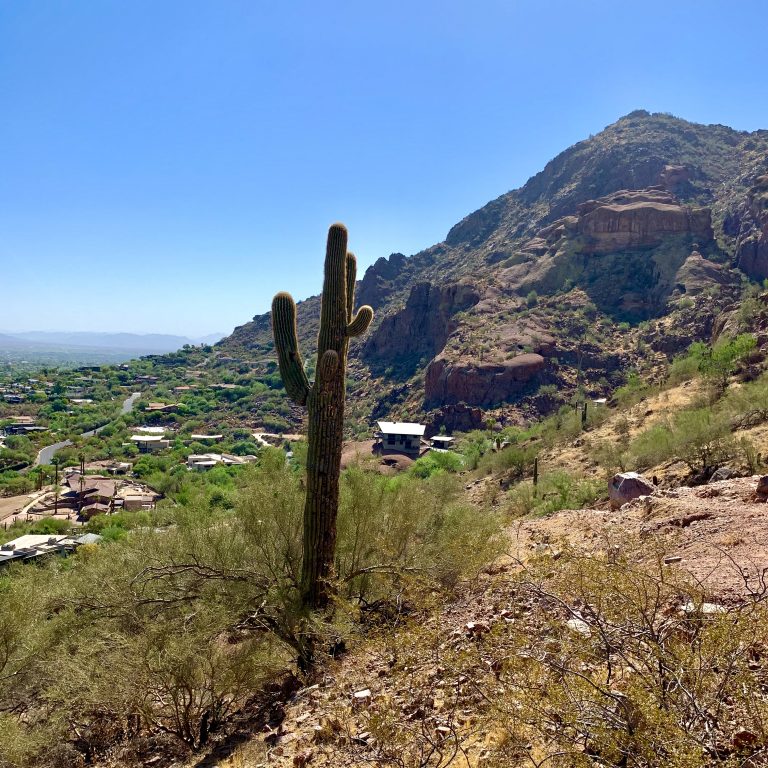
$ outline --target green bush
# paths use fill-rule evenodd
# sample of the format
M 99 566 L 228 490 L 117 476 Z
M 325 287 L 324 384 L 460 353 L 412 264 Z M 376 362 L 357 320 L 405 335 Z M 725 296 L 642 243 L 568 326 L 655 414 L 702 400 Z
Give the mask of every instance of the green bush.
M 537 487 L 528 481 L 518 484 L 509 492 L 507 512 L 515 517 L 531 514 L 536 515 L 545 515 L 564 509 L 578 509 L 594 503 L 605 493 L 606 488 L 602 482 L 585 478 L 578 478 L 561 471 L 557 471 L 540 475 Z
M 672 459 L 680 460 L 686 463 L 693 472 L 706 472 L 715 468 L 733 456 L 736 452 L 727 418 L 708 407 L 701 407 L 682 411 L 674 415 L 671 420 L 657 424 L 641 433 L 632 443 L 630 450 L 640 468 L 648 468 Z
M 416 460 L 409 470 L 409 473 L 419 478 L 426 479 L 439 472 L 448 472 L 455 473 L 460 471 L 464 467 L 464 463 L 460 455 L 452 451 L 439 452 L 431 451 L 430 452 Z

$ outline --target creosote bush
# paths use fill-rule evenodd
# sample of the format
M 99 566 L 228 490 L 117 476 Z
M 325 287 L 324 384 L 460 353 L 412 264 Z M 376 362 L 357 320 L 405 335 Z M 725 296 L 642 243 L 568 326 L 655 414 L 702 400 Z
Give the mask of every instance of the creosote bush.
M 259 689 L 294 667 L 310 631 L 314 640 L 354 634 L 356 610 L 377 601 L 405 602 L 422 592 L 450 588 L 460 579 L 471 578 L 499 551 L 500 529 L 496 516 L 460 504 L 456 477 L 440 472 L 428 480 L 407 476 L 388 478 L 355 467 L 342 475 L 336 571 L 339 609 L 335 622 L 308 623 L 301 599 L 302 517 L 304 497 L 301 471 L 286 463 L 283 451 L 270 449 L 241 473 L 231 509 L 211 507 L 204 489 L 191 490 L 184 506 L 141 517 L 141 525 L 125 527 L 122 539 L 80 549 L 73 557 L 10 569 L 0 573 L 0 722 L 4 729 L 0 744 L 0 766 L 46 766 L 46 744 L 63 743 L 80 733 L 76 747 L 98 753 L 122 739 L 141 734 L 167 733 L 188 749 L 200 750 Z
M 565 472 L 558 471 L 540 474 L 538 486 L 534 486 L 532 482 L 526 481 L 518 484 L 508 493 L 506 510 L 513 518 L 531 514 L 545 515 L 564 509 L 579 509 L 597 501 L 605 491 L 604 483 L 586 478 L 575 477 Z

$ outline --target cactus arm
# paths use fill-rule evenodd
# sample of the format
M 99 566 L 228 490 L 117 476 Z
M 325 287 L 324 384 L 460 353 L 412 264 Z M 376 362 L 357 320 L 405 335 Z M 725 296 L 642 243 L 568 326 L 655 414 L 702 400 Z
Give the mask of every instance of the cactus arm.
M 315 388 L 320 391 L 326 390 L 336 371 L 339 363 L 339 355 L 333 350 L 327 350 L 322 356 L 319 363 Z
M 280 373 L 286 390 L 290 398 L 299 405 L 306 404 L 309 393 L 309 383 L 303 365 L 298 342 L 296 326 L 296 306 L 292 298 L 288 293 L 281 292 L 274 297 L 272 305 L 272 318 L 273 332 L 278 359 Z
M 347 321 L 351 323 L 354 313 L 354 307 L 356 280 L 356 256 L 351 252 L 346 253 L 346 290 L 347 312 Z
M 373 309 L 367 305 L 360 307 L 355 315 L 351 320 L 347 327 L 347 337 L 354 337 L 362 335 L 368 328 L 373 318 Z

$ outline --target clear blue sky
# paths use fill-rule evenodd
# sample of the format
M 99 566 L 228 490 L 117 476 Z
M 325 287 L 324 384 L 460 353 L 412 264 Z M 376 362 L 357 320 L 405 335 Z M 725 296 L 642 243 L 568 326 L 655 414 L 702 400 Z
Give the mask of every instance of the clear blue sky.
M 561 150 L 636 108 L 670 112 L 694 121 L 724 123 L 740 129 L 768 128 L 768 92 L 765 57 L 768 4 L 763 0 L 725 1 L 514 0 L 345 2 L 233 0 L 0 0 L 0 328 L 168 332 L 192 335 L 230 328 L 267 309 L 272 295 L 282 288 L 301 298 L 319 291 L 326 226 L 338 219 L 347 224 L 362 267 L 395 250 L 410 254 L 441 240 L 454 223 L 489 200 L 521 184 Z

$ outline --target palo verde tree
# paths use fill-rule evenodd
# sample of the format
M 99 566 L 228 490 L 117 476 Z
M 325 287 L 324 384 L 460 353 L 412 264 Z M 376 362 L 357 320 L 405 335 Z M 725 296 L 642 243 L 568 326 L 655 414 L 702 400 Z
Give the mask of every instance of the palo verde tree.
M 323 608 L 328 602 L 336 545 L 336 522 L 339 500 L 339 481 L 344 417 L 346 368 L 349 339 L 365 332 L 373 319 L 373 308 L 364 305 L 354 314 L 354 298 L 356 278 L 356 258 L 347 249 L 347 230 L 342 224 L 334 224 L 329 228 L 324 274 L 317 356 L 316 379 L 312 384 L 308 381 L 299 349 L 296 320 L 296 306 L 290 294 L 280 293 L 275 296 L 272 306 L 272 325 L 280 372 L 286 391 L 293 401 L 308 408 L 307 481 L 303 528 L 302 603 L 309 608 Z

